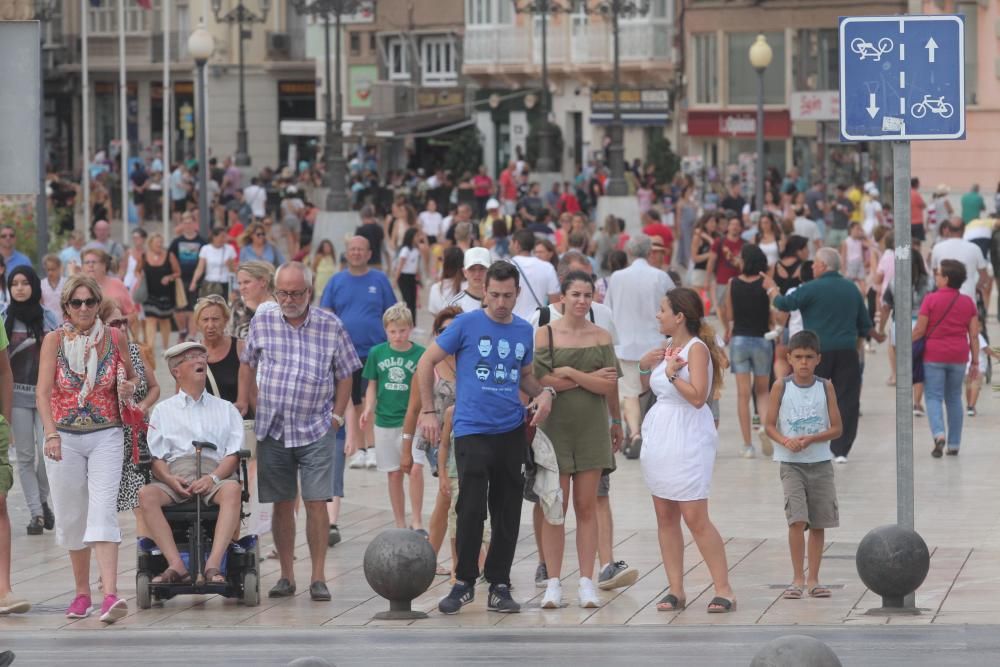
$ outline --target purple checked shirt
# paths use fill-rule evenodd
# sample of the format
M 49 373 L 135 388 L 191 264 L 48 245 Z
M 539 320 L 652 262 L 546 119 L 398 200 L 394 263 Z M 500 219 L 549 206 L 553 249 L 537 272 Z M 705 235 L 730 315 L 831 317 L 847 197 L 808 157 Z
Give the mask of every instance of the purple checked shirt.
M 287 448 L 309 445 L 319 440 L 330 429 L 336 382 L 351 376 L 361 365 L 353 344 L 339 318 L 328 312 L 310 306 L 304 323 L 296 328 L 287 323 L 279 308 L 259 313 L 252 319 L 241 361 L 258 370 L 258 393 L 255 431 L 259 440 L 268 437 L 282 441 Z

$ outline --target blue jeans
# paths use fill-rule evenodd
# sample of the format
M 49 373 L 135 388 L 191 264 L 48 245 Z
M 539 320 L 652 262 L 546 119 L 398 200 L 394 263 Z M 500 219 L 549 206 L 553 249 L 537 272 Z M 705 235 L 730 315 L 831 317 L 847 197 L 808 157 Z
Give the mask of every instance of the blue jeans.
M 944 406 L 947 410 L 947 447 L 956 451 L 960 445 L 963 420 L 963 385 L 965 374 L 965 363 L 948 363 L 924 362 L 925 382 L 925 391 L 927 414 L 933 438 L 945 437 Z
M 732 336 L 730 356 L 732 374 L 752 374 L 756 377 L 769 377 L 773 360 L 773 344 L 769 341 L 762 337 L 746 336 Z

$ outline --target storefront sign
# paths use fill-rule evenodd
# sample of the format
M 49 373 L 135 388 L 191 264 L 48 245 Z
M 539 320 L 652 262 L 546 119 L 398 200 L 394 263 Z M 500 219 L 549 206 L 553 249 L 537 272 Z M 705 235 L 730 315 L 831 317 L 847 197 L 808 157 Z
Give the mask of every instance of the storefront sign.
M 300 95 L 315 96 L 316 92 L 316 85 L 315 81 L 286 81 L 278 83 L 278 91 L 279 95 Z
M 378 80 L 377 65 L 350 65 L 349 70 L 349 106 L 353 108 L 372 108 L 372 87 L 374 82 Z
M 420 88 L 417 94 L 417 107 L 420 109 L 434 109 L 462 105 L 464 102 L 464 88 Z
M 670 92 L 666 89 L 623 89 L 619 95 L 619 107 L 622 119 L 626 123 L 640 123 L 652 125 L 666 124 L 670 116 Z M 597 88 L 591 92 L 591 121 L 598 124 L 609 122 L 614 109 L 614 90 L 609 88 Z
M 731 112 L 727 111 L 688 111 L 688 135 L 698 137 L 752 138 L 756 135 L 757 127 L 756 111 Z M 788 110 L 769 110 L 764 113 L 764 134 L 766 138 L 784 139 L 791 135 L 791 120 Z
M 796 92 L 791 94 L 790 101 L 790 116 L 792 121 L 835 121 L 840 119 L 840 106 L 839 91 L 812 91 L 810 92 Z

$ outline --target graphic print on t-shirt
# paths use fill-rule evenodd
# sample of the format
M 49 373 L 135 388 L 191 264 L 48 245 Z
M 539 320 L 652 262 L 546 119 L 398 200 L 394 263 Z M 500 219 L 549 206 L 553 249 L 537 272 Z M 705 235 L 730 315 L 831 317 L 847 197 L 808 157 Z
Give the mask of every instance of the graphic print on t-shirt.
M 486 361 L 481 361 L 476 364 L 475 371 L 476 376 L 482 383 L 489 379 L 490 373 L 491 371 L 490 366 Z
M 498 354 L 501 359 L 505 359 L 509 356 L 510 352 L 510 346 L 509 342 L 505 339 L 501 338 L 498 342 Z
M 492 350 L 492 339 L 488 336 L 481 336 L 478 347 L 481 356 L 485 358 L 489 356 Z

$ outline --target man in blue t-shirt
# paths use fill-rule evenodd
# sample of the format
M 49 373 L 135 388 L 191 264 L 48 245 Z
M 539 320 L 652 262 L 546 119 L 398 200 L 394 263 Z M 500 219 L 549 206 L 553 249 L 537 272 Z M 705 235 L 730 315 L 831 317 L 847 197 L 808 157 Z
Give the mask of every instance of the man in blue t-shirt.
M 483 309 L 459 315 L 426 351 L 418 364 L 417 379 L 423 406 L 433 406 L 434 367 L 449 355 L 456 356 L 456 402 L 453 420 L 454 443 L 459 483 L 456 538 L 457 559 L 456 582 L 449 595 L 438 604 L 441 613 L 454 614 L 474 599 L 474 586 L 479 576 L 478 560 L 488 506 L 493 517 L 493 534 L 485 564 L 485 577 L 490 584 L 487 609 L 503 613 L 517 613 L 521 607 L 510 596 L 510 571 L 518 538 L 524 481 L 522 472 L 527 446 L 524 425 L 525 409 L 519 397 L 519 390 L 533 399 L 527 408 L 534 413 L 532 426 L 542 422 L 549 415 L 555 391 L 539 383 L 532 372 L 533 330 L 529 323 L 512 313 L 520 290 L 518 269 L 508 262 L 496 262 L 487 271 Z M 440 431 L 436 412 L 430 407 L 422 409 L 418 424 L 427 442 L 437 442 Z
M 370 267 L 369 262 L 372 252 L 368 239 L 362 236 L 355 236 L 348 241 L 346 252 L 348 270 L 337 273 L 328 282 L 321 297 L 320 306 L 333 312 L 339 317 L 351 338 L 363 368 L 372 347 L 386 341 L 386 336 L 382 323 L 382 314 L 398 300 L 385 273 Z M 351 468 L 375 468 L 374 431 L 370 428 L 346 444 L 345 452 L 348 457 L 353 457 L 349 464 Z M 367 383 L 359 369 L 354 375 L 352 387 L 352 403 L 355 409 L 349 414 L 353 425 L 352 434 L 362 433 L 359 420 Z

